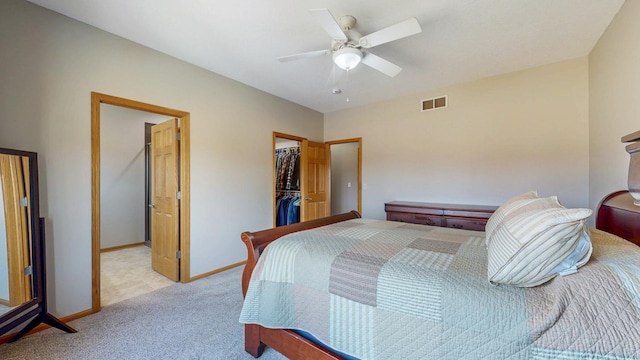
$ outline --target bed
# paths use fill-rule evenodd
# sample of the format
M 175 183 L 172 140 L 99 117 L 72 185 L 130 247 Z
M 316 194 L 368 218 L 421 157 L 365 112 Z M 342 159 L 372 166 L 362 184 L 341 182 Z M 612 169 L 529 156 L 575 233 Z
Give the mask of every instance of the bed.
M 590 236 L 590 247 L 581 252 L 570 271 L 560 271 L 540 284 L 535 279 L 522 286 L 491 282 L 493 256 L 488 249 L 498 243 L 497 234 L 501 228 L 495 224 L 485 232 L 435 227 L 361 218 L 356 211 L 330 217 L 256 232 L 243 232 L 241 237 L 249 252 L 242 280 L 242 289 L 245 300 L 240 320 L 245 325 L 245 351 L 258 358 L 268 345 L 290 359 L 397 358 L 438 359 L 588 359 L 640 359 L 640 247 L 617 236 L 592 228 L 576 231 L 576 245 L 586 234 Z M 556 254 L 563 250 L 549 248 Z

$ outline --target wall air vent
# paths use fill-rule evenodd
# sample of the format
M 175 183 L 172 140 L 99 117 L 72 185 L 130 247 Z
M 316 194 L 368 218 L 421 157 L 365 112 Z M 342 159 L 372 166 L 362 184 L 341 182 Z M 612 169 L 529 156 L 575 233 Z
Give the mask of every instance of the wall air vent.
M 428 99 L 422 101 L 422 106 L 421 111 L 426 111 L 438 109 L 447 107 L 447 96 L 443 96 L 439 97 Z

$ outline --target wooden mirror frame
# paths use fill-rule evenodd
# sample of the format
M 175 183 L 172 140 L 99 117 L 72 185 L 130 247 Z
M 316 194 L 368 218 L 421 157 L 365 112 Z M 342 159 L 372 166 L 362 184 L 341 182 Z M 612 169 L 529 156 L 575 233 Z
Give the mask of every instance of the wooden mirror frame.
M 21 325 L 26 324 L 9 342 L 15 341 L 42 323 L 55 327 L 70 333 L 77 331 L 47 312 L 46 278 L 46 267 L 44 219 L 39 216 L 39 194 L 38 171 L 37 153 L 28 151 L 0 148 L 0 154 L 12 155 L 29 158 L 29 183 L 30 219 L 31 237 L 30 241 L 31 251 L 32 289 L 33 293 L 30 300 L 12 309 L 0 317 L 0 335 L 7 333 Z

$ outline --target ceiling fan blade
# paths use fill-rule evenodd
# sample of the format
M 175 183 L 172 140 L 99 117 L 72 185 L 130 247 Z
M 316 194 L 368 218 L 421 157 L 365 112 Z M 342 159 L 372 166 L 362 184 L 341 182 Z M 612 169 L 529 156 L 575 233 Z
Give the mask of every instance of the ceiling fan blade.
M 362 59 L 361 62 L 366 65 L 387 75 L 391 77 L 395 77 L 402 69 L 402 68 L 382 58 L 377 56 L 370 53 L 366 53 Z
M 326 49 L 324 50 L 320 50 L 302 53 L 286 56 L 280 57 L 277 59 L 281 62 L 284 62 L 301 59 L 319 56 L 326 55 L 331 53 L 331 49 Z
M 383 44 L 392 41 L 416 34 L 421 32 L 422 30 L 416 18 L 411 18 L 362 37 L 359 41 L 360 46 L 364 48 L 368 48 Z
M 325 8 L 319 9 L 313 9 L 309 10 L 312 15 L 316 20 L 331 37 L 336 40 L 347 41 L 348 39 L 341 27 L 329 10 Z

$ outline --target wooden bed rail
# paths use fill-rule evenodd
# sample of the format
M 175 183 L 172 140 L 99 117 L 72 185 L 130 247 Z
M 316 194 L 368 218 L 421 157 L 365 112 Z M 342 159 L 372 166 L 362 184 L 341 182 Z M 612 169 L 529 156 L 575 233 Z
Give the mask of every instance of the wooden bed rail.
M 241 234 L 241 238 L 247 248 L 247 261 L 242 278 L 242 287 L 244 297 L 248 288 L 250 278 L 254 268 L 264 248 L 271 242 L 283 236 L 291 233 L 314 228 L 352 219 L 361 218 L 360 214 L 354 210 L 350 212 L 332 216 L 274 228 L 253 232 L 246 231 Z
M 291 330 L 285 329 L 270 329 L 254 324 L 245 324 L 245 351 L 257 358 L 263 353 L 265 346 L 269 346 L 289 358 L 296 359 L 321 360 L 339 360 L 343 358 L 316 344 Z M 323 218 L 254 232 L 243 232 L 240 237 L 247 247 L 248 254 L 247 261 L 242 278 L 242 286 L 243 296 L 245 296 L 248 288 L 251 275 L 260 256 L 268 244 L 281 237 L 288 234 L 361 217 L 356 210 L 350 212 Z

